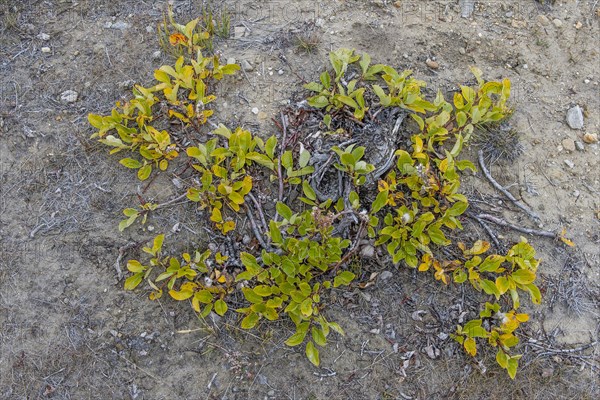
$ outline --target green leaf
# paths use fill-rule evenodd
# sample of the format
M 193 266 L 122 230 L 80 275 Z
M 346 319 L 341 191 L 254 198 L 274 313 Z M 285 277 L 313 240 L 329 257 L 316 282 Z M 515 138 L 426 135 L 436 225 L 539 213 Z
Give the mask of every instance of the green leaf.
M 102 129 L 104 125 L 103 122 L 102 116 L 94 114 L 88 114 L 88 122 L 94 127 L 98 129 Z
M 345 334 L 343 330 L 339 324 L 335 322 L 328 322 L 329 328 L 330 328 L 342 336 L 345 336 Z
M 161 234 L 156 236 L 153 242 L 153 245 L 152 250 L 154 254 L 156 254 L 161 251 L 165 236 L 164 234 Z
M 283 238 L 280 229 L 277 225 L 277 224 L 274 220 L 270 220 L 269 223 L 269 230 L 271 238 L 271 239 L 274 243 L 279 244 L 283 243 Z
M 308 322 L 304 322 L 300 324 L 299 324 L 297 328 L 296 329 L 296 333 L 294 334 L 290 337 L 284 342 L 286 345 L 291 347 L 296 346 L 302 343 L 307 334 L 308 330 L 309 324 Z
M 124 158 L 119 161 L 120 164 L 128 168 L 133 169 L 137 169 L 141 167 L 142 165 L 139 161 L 134 159 L 128 158 Z
M 152 167 L 151 164 L 147 164 L 139 169 L 138 172 L 138 179 L 142 181 L 146 180 L 150 175 L 152 171 Z
M 259 315 L 253 312 L 252 312 L 246 316 L 242 321 L 241 324 L 241 328 L 244 329 L 251 329 L 256 326 L 257 323 L 259 319 Z
M 204 289 L 195 293 L 194 298 L 197 301 L 201 303 L 207 304 L 211 304 L 213 300 L 213 296 L 208 290 Z
M 531 283 L 535 280 L 535 273 L 529 270 L 521 269 L 519 269 L 511 274 L 511 276 L 514 281 L 519 284 L 527 285 Z
M 314 365 L 318 367 L 320 364 L 319 356 L 319 352 L 317 348 L 314 345 L 312 341 L 309 341 L 306 346 L 306 355 L 310 362 Z
M 314 326 L 311 329 L 311 335 L 314 342 L 318 345 L 322 347 L 326 345 L 327 341 L 324 334 L 322 329 L 321 329 Z
M 498 299 L 500 298 L 500 292 L 497 287 L 495 283 L 490 280 L 484 279 L 480 281 L 481 288 L 485 291 L 484 292 L 488 294 L 493 295 Z
M 143 278 L 144 273 L 140 272 L 133 275 L 126 279 L 124 285 L 124 289 L 127 290 L 132 290 L 136 288 L 141 282 Z
M 310 153 L 308 150 L 304 149 L 302 149 L 302 150 L 300 153 L 299 160 L 299 164 L 300 168 L 303 168 L 307 166 L 310 159 Z
M 221 316 L 222 316 L 227 312 L 228 308 L 227 304 L 221 299 L 218 299 L 214 304 L 214 309 L 217 314 Z
M 278 202 L 276 205 L 276 209 L 279 214 L 284 218 L 289 221 L 292 217 L 293 213 L 291 209 L 285 204 L 282 202 Z
M 513 379 L 515 378 L 518 366 L 518 360 L 513 357 L 512 357 L 507 360 L 507 371 L 512 380 Z
M 507 369 L 508 363 L 508 357 L 506 353 L 501 349 L 498 349 L 497 353 L 496 354 L 496 360 L 497 362 L 502 368 Z
M 313 311 L 313 302 L 311 298 L 307 298 L 301 303 L 300 308 L 300 310 L 302 314 L 306 317 L 308 317 L 312 315 Z
M 532 302 L 535 304 L 539 305 L 541 302 L 541 293 L 539 289 L 535 284 L 531 283 L 526 285 L 527 288 L 530 294 Z
M 146 269 L 139 261 L 135 260 L 129 260 L 127 263 L 127 269 L 131 272 L 136 273 L 144 271 Z
M 316 201 L 317 198 L 314 190 L 308 182 L 309 181 L 304 180 L 302 184 L 303 188 L 303 192 L 306 197 L 311 200 Z
M 382 209 L 387 203 L 388 197 L 389 197 L 389 193 L 388 189 L 383 191 L 379 192 L 375 200 L 372 204 L 371 214 L 372 213 L 376 213 Z
M 343 271 L 334 278 L 334 287 L 338 287 L 342 285 L 347 285 L 352 282 L 352 281 L 355 277 L 355 274 L 349 271 Z

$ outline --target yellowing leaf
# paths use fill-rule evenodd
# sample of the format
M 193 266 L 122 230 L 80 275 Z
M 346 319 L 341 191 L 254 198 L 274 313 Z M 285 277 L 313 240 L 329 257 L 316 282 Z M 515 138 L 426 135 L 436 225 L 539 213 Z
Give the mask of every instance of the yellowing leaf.
M 188 299 L 193 296 L 193 291 L 191 290 L 180 290 L 182 291 L 169 290 L 169 295 L 176 300 L 181 301 Z
M 222 316 L 227 312 L 228 308 L 227 304 L 221 299 L 218 299 L 214 304 L 214 309 L 217 314 L 221 316 Z
M 309 360 L 313 365 L 318 366 L 320 365 L 319 352 L 317 348 L 314 345 L 312 341 L 309 341 L 306 346 L 306 355 Z
M 241 325 L 242 329 L 252 329 L 257 323 L 259 319 L 259 316 L 255 313 L 253 312 L 249 314 L 242 320 Z
M 472 355 L 470 356 L 475 356 L 477 352 L 475 339 L 469 337 L 464 341 L 463 345 L 468 354 Z

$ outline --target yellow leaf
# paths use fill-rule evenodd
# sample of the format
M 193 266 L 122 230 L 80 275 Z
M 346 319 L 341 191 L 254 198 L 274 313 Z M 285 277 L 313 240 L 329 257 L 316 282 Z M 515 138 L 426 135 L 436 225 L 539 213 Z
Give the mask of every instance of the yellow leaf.
M 464 347 L 468 354 L 472 355 L 470 356 L 475 356 L 477 352 L 475 339 L 471 338 L 467 338 L 463 343 Z
M 170 290 L 169 295 L 176 300 L 181 301 L 185 300 L 191 297 L 192 297 L 193 293 L 191 290 L 184 290 L 180 291 Z
M 306 346 L 306 355 L 309 360 L 313 365 L 318 366 L 320 365 L 319 353 L 318 349 L 315 347 L 312 341 L 309 341 Z

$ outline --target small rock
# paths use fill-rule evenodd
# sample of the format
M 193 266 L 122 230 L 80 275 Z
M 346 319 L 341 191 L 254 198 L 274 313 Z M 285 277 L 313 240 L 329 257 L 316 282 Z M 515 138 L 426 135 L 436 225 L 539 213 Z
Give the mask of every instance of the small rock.
M 583 141 L 586 143 L 591 144 L 596 143 L 599 141 L 598 136 L 598 134 L 587 133 L 583 135 Z
M 581 29 L 583 25 L 581 21 L 577 21 L 577 22 L 574 26 L 577 30 Z
M 249 245 L 251 241 L 251 237 L 250 236 L 246 234 L 247 235 L 244 235 L 242 239 L 242 243 L 245 245 Z
M 285 74 L 284 73 L 284 71 L 280 69 L 279 71 L 278 69 L 278 74 L 281 75 Z
M 379 275 L 379 279 L 383 281 L 384 280 L 391 279 L 389 278 L 393 277 L 393 273 L 389 271 L 384 271 Z
M 232 57 L 231 58 L 227 58 L 227 64 L 236 64 L 236 59 Z
M 399 8 L 403 7 L 402 6 L 402 2 L 400 1 L 396 1 L 393 3 L 394 7 Z
M 508 11 L 510 12 L 505 13 L 505 17 L 508 18 L 512 18 L 514 14 L 512 11 Z
M 583 113 L 580 107 L 577 105 L 568 110 L 566 120 L 567 118 L 567 122 L 571 129 L 582 129 L 584 125 Z
M 161 52 L 162 51 L 158 50 L 154 52 L 153 51 L 152 58 L 155 60 L 159 59 L 161 56 Z
M 241 67 L 244 71 L 249 72 L 253 71 L 254 69 L 254 68 L 250 62 L 246 60 L 242 60 L 241 65 Z
M 145 29 L 147 33 L 153 33 L 155 30 L 155 28 L 151 25 L 147 25 Z
M 545 368 L 542 370 L 542 374 L 541 374 L 543 378 L 547 378 L 552 377 L 554 373 L 554 369 L 552 368 Z
M 432 69 L 436 70 L 439 69 L 439 63 L 435 61 L 428 58 L 426 61 L 427 66 Z
M 273 390 L 271 390 L 267 392 L 267 394 L 269 397 L 273 397 L 275 395 L 275 391 Z
M 67 90 L 63 92 L 62 92 L 60 96 L 61 101 L 68 103 L 73 103 L 77 101 L 78 97 L 78 93 L 72 90 Z
M 131 24 L 128 23 L 123 21 L 118 21 L 112 24 L 108 27 L 112 29 L 125 30 L 131 27 Z
M 575 145 L 575 141 L 572 139 L 567 138 L 567 139 L 562 140 L 562 142 L 561 143 L 564 149 L 570 152 L 574 152 L 576 150 Z
M 537 18 L 538 23 L 539 23 L 544 26 L 545 26 L 549 25 L 550 21 L 545 15 L 539 15 Z
M 374 328 L 375 329 L 371 329 L 370 332 L 371 333 L 377 335 L 380 333 L 380 329 Z
M 458 50 L 461 55 L 465 55 L 466 53 L 466 49 L 464 47 L 460 47 L 459 50 Z
M 259 111 L 257 107 L 253 107 L 251 110 L 252 113 L 256 115 L 260 112 Z
M 322 18 L 317 18 L 315 21 L 315 26 L 322 28 L 325 26 L 325 20 Z
M 267 113 L 261 111 L 261 112 L 258 113 L 258 119 L 261 120 L 266 120 L 267 118 Z
M 424 310 L 416 310 L 411 314 L 411 318 L 416 321 L 423 321 L 422 315 L 425 315 L 427 312 Z
M 361 257 L 370 259 L 374 258 L 375 254 L 375 249 L 374 247 L 370 245 L 367 245 L 363 247 L 360 252 Z
M 574 168 L 575 165 L 571 160 L 565 159 L 564 162 L 569 168 Z
M 439 349 L 432 345 L 430 345 L 424 348 L 426 353 L 431 359 L 435 359 L 439 357 L 440 353 Z
M 152 232 L 156 229 L 155 228 L 153 225 L 149 225 L 147 228 L 147 231 Z
M 244 37 L 246 32 L 246 28 L 243 26 L 236 26 L 238 27 L 234 27 L 234 38 L 237 39 Z
M 46 41 L 50 39 L 50 36 L 48 34 L 44 33 L 40 33 L 40 34 L 36 36 L 41 40 Z
M 563 22 L 559 19 L 555 18 L 557 19 L 553 19 L 552 22 L 556 28 L 562 28 L 563 24 Z
M 41 49 L 42 53 L 49 53 L 51 52 L 51 48 L 49 47 L 42 47 Z
M 575 141 L 575 146 L 578 151 L 584 151 L 585 149 L 584 144 L 580 141 Z

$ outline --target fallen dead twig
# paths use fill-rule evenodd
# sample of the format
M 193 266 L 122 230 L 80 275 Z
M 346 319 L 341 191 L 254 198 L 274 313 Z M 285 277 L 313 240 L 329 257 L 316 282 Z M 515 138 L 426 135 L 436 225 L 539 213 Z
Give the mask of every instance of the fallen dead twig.
M 269 247 L 264 240 L 260 231 L 258 228 L 255 220 L 251 210 L 247 203 L 244 203 L 245 208 L 249 219 L 251 224 L 251 227 L 255 237 L 256 237 L 260 244 L 264 249 L 268 251 Z
M 493 231 L 491 229 L 485 222 L 484 220 L 478 217 L 478 216 L 471 213 L 467 213 L 466 215 L 471 218 L 475 220 L 480 224 L 490 237 L 491 239 L 498 248 L 500 247 L 500 243 L 497 238 Z
M 536 221 L 540 221 L 540 217 L 536 213 L 520 202 L 507 190 L 495 180 L 488 169 L 485 164 L 483 152 L 482 150 L 478 150 L 478 159 L 481 169 L 485 176 L 495 188 L 501 192 L 514 204 L 519 208 L 525 212 L 529 217 Z
M 541 230 L 534 229 L 521 227 L 508 222 L 498 217 L 493 216 L 488 214 L 479 214 L 475 215 L 470 215 L 472 218 L 486 220 L 495 224 L 502 226 L 507 227 L 522 233 L 529 234 L 537 236 L 547 237 L 555 239 L 559 237 L 557 233 L 549 231 Z

